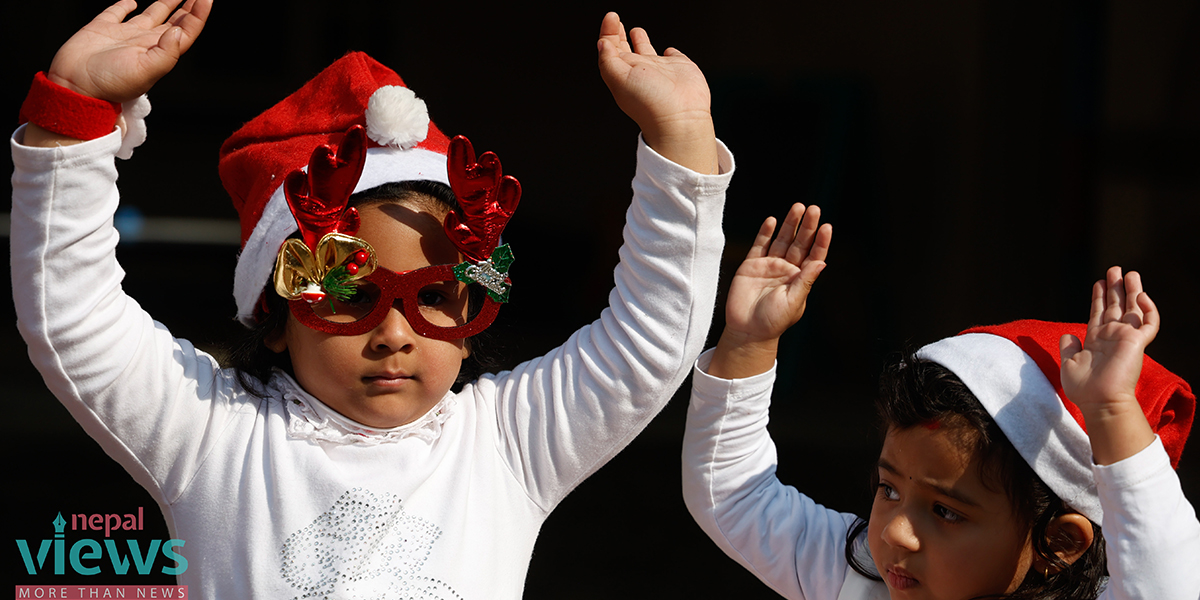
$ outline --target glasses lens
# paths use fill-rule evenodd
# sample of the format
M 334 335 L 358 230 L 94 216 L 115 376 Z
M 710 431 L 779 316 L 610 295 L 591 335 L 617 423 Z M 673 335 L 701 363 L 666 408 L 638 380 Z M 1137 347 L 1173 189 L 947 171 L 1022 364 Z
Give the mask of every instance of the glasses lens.
M 344 300 L 337 299 L 331 293 L 324 299 L 311 305 L 313 312 L 322 319 L 328 321 L 336 323 L 347 323 L 359 321 L 367 316 L 372 310 L 380 299 L 382 292 L 376 284 L 366 280 L 359 280 L 351 283 L 352 291 Z
M 428 283 L 419 289 L 416 299 L 417 307 L 423 319 L 435 327 L 455 327 L 466 323 L 468 315 L 469 286 L 453 279 L 444 281 L 436 281 Z

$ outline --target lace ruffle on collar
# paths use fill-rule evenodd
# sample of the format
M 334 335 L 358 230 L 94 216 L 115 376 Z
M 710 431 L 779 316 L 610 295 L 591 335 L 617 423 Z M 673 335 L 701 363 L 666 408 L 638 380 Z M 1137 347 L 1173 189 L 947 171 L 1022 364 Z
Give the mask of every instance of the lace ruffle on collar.
M 282 398 L 289 417 L 287 425 L 288 435 L 294 438 L 344 445 L 374 445 L 394 443 L 412 436 L 431 443 L 440 437 L 443 425 L 449 418 L 457 405 L 455 394 L 448 392 L 442 400 L 420 418 L 408 424 L 386 429 L 370 427 L 359 423 L 342 415 L 306 392 L 287 374 L 278 371 L 270 384 L 276 393 L 271 395 Z

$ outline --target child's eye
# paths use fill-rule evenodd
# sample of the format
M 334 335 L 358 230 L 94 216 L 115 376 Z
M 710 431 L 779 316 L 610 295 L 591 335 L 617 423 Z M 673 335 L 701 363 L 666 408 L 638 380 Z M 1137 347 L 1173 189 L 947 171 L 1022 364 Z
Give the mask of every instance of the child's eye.
M 964 519 L 961 515 L 941 505 L 934 505 L 933 512 L 940 518 L 950 523 L 958 523 L 963 521 Z
M 445 294 L 437 290 L 421 290 L 417 296 L 418 304 L 426 306 L 436 306 L 441 304 L 447 300 Z
M 885 483 L 880 483 L 878 486 L 879 493 L 881 497 L 887 500 L 898 500 L 900 495 L 889 485 Z
M 361 304 L 371 301 L 371 296 L 364 291 L 361 287 L 355 286 L 351 294 L 344 302 L 348 304 Z

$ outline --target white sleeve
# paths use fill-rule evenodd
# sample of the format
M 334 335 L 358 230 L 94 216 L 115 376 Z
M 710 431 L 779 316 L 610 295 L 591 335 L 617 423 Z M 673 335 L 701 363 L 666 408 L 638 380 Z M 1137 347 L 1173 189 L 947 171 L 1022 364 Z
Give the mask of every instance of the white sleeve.
M 1103 527 L 1110 579 L 1101 598 L 1105 600 L 1194 600 L 1200 597 L 1200 526 L 1194 509 L 1183 494 L 1178 476 L 1173 469 L 1161 441 L 1157 437 L 1151 445 L 1136 455 L 1108 466 L 1093 465 L 1093 469 L 1104 512 Z
M 693 374 L 693 388 L 683 447 L 683 492 L 686 505 L 697 523 L 724 552 L 781 595 L 791 599 L 832 600 L 838 598 L 849 569 L 844 554 L 846 535 L 857 517 L 824 508 L 794 488 L 781 483 L 776 476 L 777 453 L 766 427 L 775 371 L 740 380 L 724 380 L 704 373 L 712 352 L 702 355 Z
M 637 172 L 633 181 L 633 200 L 628 212 L 608 306 L 597 320 L 572 334 L 563 345 L 492 379 L 480 380 L 475 393 L 495 393 L 500 453 L 529 496 L 541 509 L 549 511 L 572 489 L 627 445 L 659 413 L 689 373 L 691 364 L 703 348 L 714 310 L 723 238 L 721 223 L 725 193 L 734 168 L 732 155 L 718 142 L 721 175 L 701 175 L 670 162 L 643 143 L 639 136 Z M 562 217 L 586 227 L 586 208 Z
M 115 257 L 118 235 L 111 222 L 118 203 L 114 157 L 123 143 L 118 132 L 77 145 L 49 148 L 22 146 L 23 128 L 17 130 L 10 143 L 14 165 L 11 231 L 11 270 L 18 327 L 28 346 L 29 355 L 50 389 L 91 436 L 160 502 L 174 502 L 235 409 L 228 401 L 230 384 L 213 359 L 184 340 L 176 340 L 121 290 L 124 273 Z

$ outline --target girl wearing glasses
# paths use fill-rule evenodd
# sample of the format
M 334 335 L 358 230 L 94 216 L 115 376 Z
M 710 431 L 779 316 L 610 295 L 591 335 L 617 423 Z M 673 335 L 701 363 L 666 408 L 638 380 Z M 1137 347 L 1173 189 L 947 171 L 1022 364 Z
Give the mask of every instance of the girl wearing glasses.
M 349 54 L 234 134 L 221 149 L 220 172 L 241 216 L 244 241 L 234 281 L 240 320 L 253 331 L 235 367 L 224 369 L 185 340 L 174 338 L 121 291 L 112 218 L 118 199 L 114 155 L 127 157 L 140 138 L 143 95 L 195 41 L 208 16 L 212 0 L 160 0 L 130 19 L 134 0 L 120 0 L 67 42 L 35 82 L 22 113 L 28 124 L 14 134 L 13 271 L 20 327 L 46 383 L 87 431 L 157 499 L 177 540 L 175 570 L 193 598 L 519 598 L 537 530 L 564 496 L 625 446 L 670 398 L 702 347 L 713 309 L 722 236 L 719 223 L 733 159 L 714 137 L 706 81 L 693 63 L 673 48 L 659 56 L 642 30 L 627 32 L 615 14 L 604 17 L 598 42 L 601 72 L 618 104 L 642 129 L 631 209 L 609 309 L 546 355 L 451 389 L 472 352 L 471 337 L 489 325 L 514 284 L 507 272 L 514 255 L 498 239 L 521 193 L 492 154 L 477 155 L 465 139 L 450 140 L 430 121 L 424 105 L 395 73 L 361 53 Z

